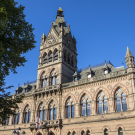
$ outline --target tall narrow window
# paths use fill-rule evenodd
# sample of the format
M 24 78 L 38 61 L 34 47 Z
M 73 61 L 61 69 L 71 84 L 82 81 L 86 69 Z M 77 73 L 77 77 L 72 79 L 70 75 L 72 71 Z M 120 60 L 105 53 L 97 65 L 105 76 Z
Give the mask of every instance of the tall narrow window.
M 52 52 L 50 50 L 49 55 L 49 62 L 53 61 L 52 60 Z
M 46 111 L 43 103 L 42 102 L 39 106 L 38 112 L 38 116 L 42 122 L 43 119 L 44 121 L 46 116 Z
M 6 120 L 6 125 L 9 125 L 10 117 L 9 115 L 8 118 Z
M 85 135 L 85 132 L 83 131 L 82 130 L 81 135 Z
M 71 117 L 74 118 L 75 111 L 74 104 L 72 101 L 71 106 Z
M 70 53 L 68 53 L 68 64 L 70 64 Z
M 82 116 L 89 116 L 91 113 L 90 104 L 90 100 L 86 97 L 88 96 L 84 95 L 83 96 L 81 100 L 81 106 L 82 112 Z
M 71 111 L 70 104 L 71 103 L 68 103 L 67 106 L 67 118 L 70 118 L 70 114 L 71 112 L 70 109 Z
M 41 77 L 41 87 L 47 87 L 48 85 L 48 78 L 46 74 L 47 73 L 43 73 Z
M 82 102 L 82 116 L 86 116 L 86 105 L 84 99 Z
M 104 96 L 103 99 L 103 107 L 104 113 L 108 113 L 108 105 L 106 96 Z
M 73 118 L 75 114 L 75 110 L 74 103 L 71 98 L 68 98 L 67 102 L 66 103 L 66 107 L 65 108 L 67 112 L 66 113 L 67 116 L 65 117 L 69 118 Z
M 97 113 L 99 114 L 108 113 L 108 104 L 107 99 L 103 91 L 102 91 L 98 94 L 97 99 Z
M 73 135 L 76 135 L 76 132 L 74 130 Z
M 104 135 L 108 135 L 108 130 L 106 128 L 104 131 Z
M 123 133 L 122 128 L 119 128 L 118 131 L 118 135 L 123 135 Z
M 58 59 L 58 51 L 56 49 L 54 52 L 54 61 Z
M 40 120 L 42 120 L 42 109 L 40 107 L 39 116 Z
M 53 119 L 56 119 L 57 113 L 57 109 L 55 105 L 54 106 L 54 110 Z
M 86 135 L 90 135 L 90 131 L 88 130 Z
M 50 108 L 49 106 L 50 110 L 49 108 L 50 115 L 49 113 L 50 116 L 49 119 L 52 120 L 57 118 L 57 109 L 55 104 L 53 100 L 50 104 Z
M 47 54 L 46 54 L 42 57 L 44 57 L 43 62 L 44 64 L 47 63 Z
M 25 109 L 24 114 L 24 123 L 29 123 L 30 122 L 31 112 L 29 107 L 28 105 Z
M 68 132 L 68 135 L 71 135 L 71 132 Z
M 17 110 L 15 115 L 14 118 L 14 123 L 12 124 L 18 124 L 19 122 L 20 116 L 20 112 L 21 111 Z
M 87 107 L 86 113 L 87 111 L 87 116 L 90 116 L 91 111 L 90 108 L 90 100 L 88 98 L 87 102 L 87 106 L 86 109 Z
M 124 92 L 120 89 L 116 91 L 115 94 L 115 109 L 117 112 L 126 111 L 127 111 L 127 105 L 126 96 Z
M 66 58 L 67 53 L 66 55 L 66 49 L 64 52 L 64 60 L 66 63 L 67 56 Z
M 73 61 L 74 59 L 73 55 L 71 58 L 71 64 L 72 68 L 74 65 Z
M 58 84 L 58 80 L 57 73 L 56 74 L 55 70 L 53 70 L 50 77 L 50 85 L 54 85 Z
M 123 92 L 122 95 L 122 107 L 123 111 L 127 111 L 127 107 L 126 96 Z

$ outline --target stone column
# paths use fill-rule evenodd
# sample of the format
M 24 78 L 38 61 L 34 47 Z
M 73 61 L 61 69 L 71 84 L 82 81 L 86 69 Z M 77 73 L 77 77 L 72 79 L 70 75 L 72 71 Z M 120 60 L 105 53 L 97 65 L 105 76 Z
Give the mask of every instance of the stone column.
M 20 112 L 20 115 L 19 124 L 22 124 L 23 114 L 23 112 Z
M 80 112 L 79 105 L 81 104 L 76 103 L 75 106 L 75 117 L 80 117 Z

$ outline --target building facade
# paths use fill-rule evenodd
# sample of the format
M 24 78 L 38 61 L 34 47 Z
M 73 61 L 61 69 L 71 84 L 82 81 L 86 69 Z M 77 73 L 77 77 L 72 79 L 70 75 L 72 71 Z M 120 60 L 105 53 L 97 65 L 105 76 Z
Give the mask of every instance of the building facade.
M 0 127 L 0 135 L 9 135 L 13 134 L 13 131 L 20 127 L 21 131 L 25 131 L 26 135 L 135 135 L 135 74 L 134 58 L 127 46 L 127 50 L 125 59 L 127 67 L 127 70 L 122 66 L 117 68 L 112 65 L 111 62 L 106 62 L 101 65 L 93 67 L 89 67 L 84 70 L 77 70 L 77 57 L 76 40 L 71 34 L 70 25 L 67 26 L 64 18 L 63 11 L 60 6 L 57 12 L 56 21 L 52 23 L 51 28 L 47 36 L 44 33 L 41 38 L 40 52 L 38 68 L 37 81 L 33 83 L 23 85 L 15 90 L 13 97 L 25 94 L 25 98 L 24 98 L 22 103 L 18 105 L 19 107 L 16 111 L 16 115 L 8 118 L 5 125 Z M 40 129 L 36 129 L 36 119 L 38 116 L 40 119 Z

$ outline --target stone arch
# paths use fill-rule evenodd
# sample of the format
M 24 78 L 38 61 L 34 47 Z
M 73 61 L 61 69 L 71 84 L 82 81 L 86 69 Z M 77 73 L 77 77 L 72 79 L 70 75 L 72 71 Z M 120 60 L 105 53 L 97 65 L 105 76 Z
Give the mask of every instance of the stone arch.
M 69 131 L 72 135 L 72 131 L 68 129 L 66 133 L 68 135 Z
M 44 134 L 40 128 L 37 132 L 36 131 L 34 135 L 44 135 Z
M 67 100 L 68 100 L 68 99 L 70 96 L 75 104 L 77 103 L 76 100 L 75 96 L 71 93 L 69 93 L 64 97 L 63 104 L 64 105 L 65 105 Z
M 90 132 L 91 135 L 92 133 L 92 132 L 91 128 L 87 127 L 85 130 L 87 134 L 88 129 Z
M 84 90 L 79 94 L 78 98 L 77 103 L 80 103 L 80 101 L 83 95 L 86 94 L 91 102 L 92 100 L 92 98 L 90 92 L 86 90 Z
M 71 133 L 71 135 L 73 135 L 74 131 L 77 135 L 77 131 L 75 130 L 74 129 Z
M 106 96 L 107 96 L 108 99 L 110 97 L 107 89 L 103 87 L 99 87 L 96 91 L 93 97 L 93 100 L 95 100 L 95 102 L 98 95 L 100 92 L 100 91 L 104 91 Z
M 111 93 L 111 97 L 114 97 L 115 91 L 119 88 L 121 88 L 124 92 L 125 90 L 125 94 L 128 95 L 129 93 L 129 91 L 127 87 L 123 84 L 121 83 L 119 83 L 115 85 L 112 89 Z
M 116 132 L 118 132 L 118 129 L 120 128 L 124 129 L 122 130 L 125 131 L 125 127 L 122 125 L 117 125 L 117 127 L 115 129 Z
M 57 67 L 54 66 L 50 68 L 49 74 L 49 76 L 54 69 L 58 75 L 59 71 Z
M 36 104 L 36 110 L 37 110 L 40 104 L 43 103 L 45 106 L 47 104 L 45 100 L 46 99 L 40 99 Z
M 49 133 L 49 135 L 56 135 L 53 133 L 54 132 L 50 130 Z
M 27 101 L 26 103 L 22 105 L 21 110 L 21 112 L 23 112 L 26 106 L 29 105 L 31 111 L 32 109 L 33 111 L 33 107 L 30 101 Z
M 38 78 L 36 79 L 40 79 L 41 76 L 44 72 L 47 73 L 48 76 L 48 73 L 46 69 L 44 69 L 38 74 Z
M 49 105 L 53 100 L 55 102 L 56 108 L 58 106 L 58 102 L 56 98 L 53 96 L 52 97 L 51 96 L 49 100 L 48 98 L 47 104 L 49 107 Z
M 111 131 L 109 127 L 107 125 L 102 128 L 103 131 L 103 133 L 106 128 L 109 132 Z

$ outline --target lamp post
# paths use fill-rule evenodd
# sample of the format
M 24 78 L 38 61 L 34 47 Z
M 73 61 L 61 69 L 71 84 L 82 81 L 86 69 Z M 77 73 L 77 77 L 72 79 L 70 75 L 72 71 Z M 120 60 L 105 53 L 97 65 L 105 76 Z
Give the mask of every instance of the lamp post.
M 14 135 L 20 135 L 21 128 L 19 127 L 16 132 L 15 130 L 11 133 Z M 26 134 L 24 130 L 22 133 L 22 135 L 25 135 Z

